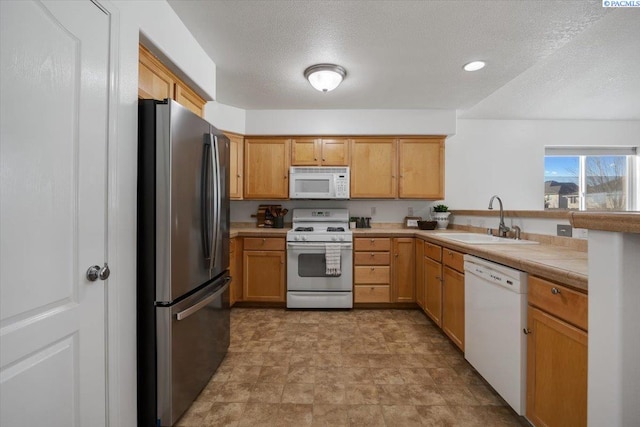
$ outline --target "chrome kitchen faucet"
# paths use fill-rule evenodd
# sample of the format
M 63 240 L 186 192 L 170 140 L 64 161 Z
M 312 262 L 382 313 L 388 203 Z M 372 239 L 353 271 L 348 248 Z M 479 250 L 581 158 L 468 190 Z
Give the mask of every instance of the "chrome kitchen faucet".
M 498 230 L 498 235 L 501 237 L 506 237 L 508 232 L 510 231 L 510 228 L 505 225 L 504 220 L 504 215 L 503 204 L 500 198 L 496 195 L 491 197 L 488 208 L 489 210 L 493 210 L 493 206 L 492 206 L 494 199 L 498 199 L 500 210 L 500 220 Z

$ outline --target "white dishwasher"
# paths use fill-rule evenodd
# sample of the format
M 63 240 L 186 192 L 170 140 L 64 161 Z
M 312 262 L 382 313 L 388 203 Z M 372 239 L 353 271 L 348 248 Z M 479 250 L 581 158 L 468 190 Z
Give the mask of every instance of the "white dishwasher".
M 527 304 L 527 273 L 469 255 L 464 255 L 465 279 L 465 358 L 519 415 L 524 415 L 526 400 L 526 337 L 522 330 L 526 328 Z

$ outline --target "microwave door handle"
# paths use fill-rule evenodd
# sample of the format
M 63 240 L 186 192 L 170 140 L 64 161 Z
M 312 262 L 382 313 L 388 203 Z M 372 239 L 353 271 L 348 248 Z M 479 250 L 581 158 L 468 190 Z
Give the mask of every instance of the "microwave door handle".
M 205 139 L 203 146 L 203 154 L 201 170 L 200 195 L 201 213 L 201 235 L 202 249 L 205 261 L 210 261 L 211 259 L 210 229 L 209 212 L 209 183 L 210 185 L 209 170 L 210 166 L 209 164 L 210 156 L 209 152 L 211 148 L 209 141 Z
M 212 199 L 213 203 L 213 223 L 211 240 L 212 250 L 211 249 L 212 255 L 210 264 L 210 268 L 214 268 L 218 252 L 218 241 L 221 235 L 220 232 L 220 168 L 218 150 L 218 140 L 213 134 L 209 134 L 210 139 L 211 151 L 212 183 L 211 187 L 214 192 Z

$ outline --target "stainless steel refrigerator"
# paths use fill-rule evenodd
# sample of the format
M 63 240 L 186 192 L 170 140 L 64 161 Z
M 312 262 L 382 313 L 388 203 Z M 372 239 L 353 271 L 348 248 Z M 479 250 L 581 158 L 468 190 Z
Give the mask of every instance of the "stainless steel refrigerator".
M 209 123 L 174 101 L 140 100 L 139 105 L 137 269 L 138 409 L 139 426 L 173 426 L 205 386 L 225 356 L 229 345 L 230 332 L 229 305 L 229 186 L 228 181 L 229 139 Z

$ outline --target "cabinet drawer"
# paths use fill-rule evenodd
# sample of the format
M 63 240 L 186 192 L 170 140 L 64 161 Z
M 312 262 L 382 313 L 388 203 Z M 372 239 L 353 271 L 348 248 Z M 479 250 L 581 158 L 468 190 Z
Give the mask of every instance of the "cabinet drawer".
M 533 305 L 570 323 L 585 330 L 588 330 L 588 296 L 552 282 L 529 275 L 528 290 L 528 300 L 529 304 Z
M 442 259 L 442 247 L 428 242 L 424 241 L 424 255 L 436 261 L 440 262 Z
M 357 284 L 390 284 L 390 267 L 386 266 L 356 266 L 354 269 L 354 282 Z
M 354 245 L 356 251 L 389 251 L 391 247 L 391 242 L 390 238 L 356 238 L 355 241 L 355 247 Z
M 390 285 L 358 285 L 354 287 L 354 303 L 386 303 L 390 302 Z
M 354 258 L 354 265 L 390 265 L 390 252 L 371 252 L 356 252 Z
M 244 238 L 244 250 L 285 250 L 285 238 Z
M 464 272 L 464 263 L 463 254 L 459 252 L 446 248 L 442 248 L 442 252 L 443 264 L 451 268 L 460 272 Z

